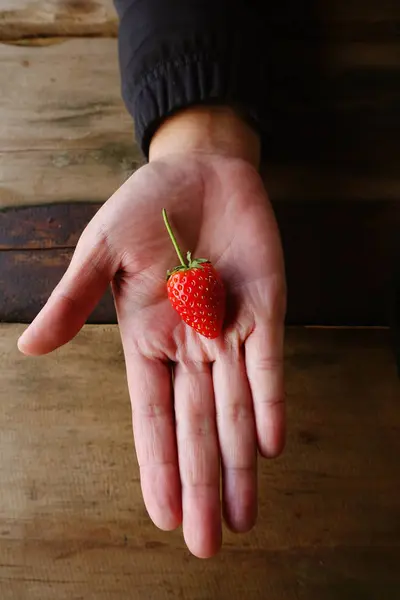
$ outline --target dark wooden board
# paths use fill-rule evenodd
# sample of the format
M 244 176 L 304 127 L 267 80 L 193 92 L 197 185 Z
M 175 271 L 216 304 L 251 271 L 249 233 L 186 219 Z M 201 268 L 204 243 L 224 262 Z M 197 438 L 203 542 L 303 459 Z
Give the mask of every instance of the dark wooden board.
M 0 210 L 0 250 L 15 250 L 70 249 L 75 246 L 84 228 L 97 211 L 101 205 L 100 203 L 74 203 L 20 207 Z
M 394 323 L 399 312 L 395 292 L 398 281 L 398 253 L 400 249 L 400 203 L 395 201 L 334 202 L 329 200 L 321 204 L 304 200 L 303 202 L 275 202 L 275 209 L 284 245 L 289 293 L 287 323 L 292 324 L 346 325 L 386 325 Z M 39 310 L 67 267 L 75 245 L 86 224 L 99 208 L 100 204 L 59 204 L 55 205 L 10 209 L 0 212 L 0 319 L 9 322 L 29 322 Z M 93 323 L 114 323 L 116 318 L 109 292 L 89 320 Z
M 30 322 L 43 306 L 52 291 L 66 270 L 73 253 L 72 249 L 64 249 L 2 251 L 0 253 L 0 321 L 13 323 L 18 322 L 24 323 Z M 109 290 L 90 317 L 89 323 L 116 323 L 116 316 L 111 293 Z
M 271 12 L 265 15 L 266 26 L 270 25 L 268 33 L 292 38 L 311 39 L 318 38 L 340 40 L 385 40 L 398 38 L 400 18 L 400 9 L 397 0 L 349 0 L 342 2 L 335 0 L 304 0 L 300 2 L 293 0 L 282 0 L 278 3 L 271 3 Z M 0 40 L 17 41 L 50 37 L 81 36 L 116 36 L 118 24 L 112 0 L 52 0 L 46 2 L 35 0 L 0 0 Z M 264 10 L 268 12 L 268 3 Z
M 400 388 L 390 350 L 388 331 L 373 331 L 288 329 L 285 350 L 289 435 L 284 455 L 276 461 L 259 461 L 259 518 L 256 528 L 247 535 L 235 535 L 225 531 L 222 553 L 206 563 L 190 556 L 183 543 L 181 529 L 169 534 L 155 529 L 143 506 L 131 429 L 131 417 L 121 344 L 117 327 L 87 326 L 69 346 L 41 359 L 29 359 L 18 353 L 15 343 L 23 327 L 0 324 L 0 442 L 1 509 L 0 514 L 0 596 L 2 600 L 314 600 L 398 600 L 400 596 L 400 508 L 398 495 L 400 475 Z
M 396 311 L 400 311 L 400 306 L 395 305 L 395 287 L 398 250 L 400 246 L 400 202 L 382 202 L 377 201 L 309 203 L 305 202 L 275 203 L 275 209 L 281 233 L 285 255 L 288 284 L 288 324 L 362 325 L 391 325 Z

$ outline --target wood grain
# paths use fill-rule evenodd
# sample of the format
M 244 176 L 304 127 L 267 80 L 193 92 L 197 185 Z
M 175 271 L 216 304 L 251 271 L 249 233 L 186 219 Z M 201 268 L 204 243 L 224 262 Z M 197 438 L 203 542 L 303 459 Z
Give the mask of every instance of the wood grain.
M 100 208 L 101 204 L 89 203 L 70 203 L 68 204 L 30 206 L 4 209 L 0 213 L 0 251 L 17 251 L 57 249 L 70 250 L 74 248 L 84 228 Z
M 334 0 L 325 0 L 318 2 L 308 0 L 300 4 L 291 0 L 286 0 L 271 6 L 272 12 L 266 16 L 266 24 L 271 23 L 271 32 L 275 35 L 308 39 L 320 38 L 338 40 L 357 40 L 355 41 L 397 39 L 400 19 L 400 10 L 397 0 L 382 0 L 378 2 L 371 0 L 352 0 L 345 2 Z M 0 40 L 15 40 L 43 36 L 117 36 L 117 20 L 112 0 L 0 0 Z
M 112 0 L 0 0 L 0 40 L 17 40 L 24 38 L 91 35 L 104 36 L 117 36 L 117 17 Z
M 168 534 L 155 529 L 143 507 L 131 431 L 131 420 L 122 353 L 117 327 L 87 327 L 69 346 L 41 359 L 27 359 L 18 354 L 15 344 L 22 327 L 16 325 L 0 325 L 1 384 L 0 389 L 0 507 L 0 591 L 2 600 L 94 600 L 189 598 L 193 600 L 227 599 L 268 600 L 398 600 L 400 592 L 400 511 L 398 499 L 400 436 L 399 386 L 385 331 L 287 330 L 286 359 L 289 434 L 286 452 L 279 460 L 260 462 L 259 521 L 252 533 L 239 537 L 225 531 L 222 554 L 206 563 L 190 556 L 183 544 L 180 530 Z
M 76 40 L 41 48 L 24 48 L 4 45 L 0 52 L 0 88 L 7 91 L 1 95 L 0 106 L 2 117 L 0 128 L 0 171 L 1 175 L 0 206 L 72 200 L 105 200 L 122 183 L 142 159 L 135 144 L 132 121 L 122 104 L 117 60 L 117 49 L 115 40 Z
M 400 99 L 400 44 L 391 42 L 371 43 L 322 43 L 318 41 L 312 43 L 272 41 L 270 51 L 276 59 L 268 74 L 270 92 L 266 109 L 271 118 L 265 153 L 266 184 L 273 199 L 292 201 L 338 199 L 396 199 L 400 197 L 400 188 L 398 168 L 400 153 L 400 124 L 398 110 Z M 24 47 L 3 45 L 0 50 L 0 115 L 0 207 L 70 201 L 104 201 L 144 160 L 135 142 L 132 122 L 121 100 L 117 56 L 117 41 L 112 39 L 71 39 L 63 42 L 43 47 Z
M 276 202 L 274 205 L 284 247 L 288 285 L 287 324 L 348 325 L 390 325 L 397 328 L 400 321 L 399 285 L 400 227 L 400 204 L 396 201 L 348 201 L 339 202 Z M 76 203 L 11 209 L 0 212 L 0 320 L 11 322 L 30 322 L 39 311 L 67 268 L 77 241 L 85 226 L 101 205 Z M 90 323 L 115 323 L 117 319 L 109 291 L 90 318 Z

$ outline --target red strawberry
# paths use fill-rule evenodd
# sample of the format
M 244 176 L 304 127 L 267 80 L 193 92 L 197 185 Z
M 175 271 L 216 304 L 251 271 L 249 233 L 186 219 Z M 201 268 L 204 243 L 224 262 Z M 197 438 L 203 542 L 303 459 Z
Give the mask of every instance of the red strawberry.
M 191 252 L 187 252 L 187 264 L 185 261 L 170 226 L 165 209 L 163 209 L 163 216 L 165 224 L 181 263 L 182 264 L 167 272 L 167 289 L 169 299 L 173 307 L 181 317 L 183 321 L 202 335 L 208 338 L 213 339 L 219 336 L 222 330 L 225 311 L 225 291 L 221 278 L 210 262 L 206 259 L 191 259 Z

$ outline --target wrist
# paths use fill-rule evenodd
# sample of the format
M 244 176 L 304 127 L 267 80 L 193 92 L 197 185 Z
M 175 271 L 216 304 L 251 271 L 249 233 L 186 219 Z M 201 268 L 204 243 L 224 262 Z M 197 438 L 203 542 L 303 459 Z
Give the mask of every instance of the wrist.
M 235 111 L 231 108 L 226 106 L 196 106 L 181 110 L 164 121 L 153 136 L 150 146 L 149 157 L 150 162 L 164 157 L 171 154 L 184 153 L 216 154 L 232 158 L 237 158 L 247 161 L 258 169 L 260 158 L 260 140 L 256 131 Z

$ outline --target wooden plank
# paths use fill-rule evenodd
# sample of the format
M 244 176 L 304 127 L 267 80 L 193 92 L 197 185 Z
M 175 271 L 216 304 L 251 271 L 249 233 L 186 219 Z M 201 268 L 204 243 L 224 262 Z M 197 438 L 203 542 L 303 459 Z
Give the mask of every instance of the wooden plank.
M 288 324 L 362 325 L 391 325 L 396 314 L 400 314 L 400 306 L 395 305 L 395 286 L 397 279 L 397 258 L 400 248 L 400 208 L 399 203 L 363 202 L 325 202 L 318 206 L 314 203 L 275 203 L 275 210 L 281 233 L 285 257 L 288 286 Z
M 279 38 L 285 37 L 289 39 L 316 39 L 341 41 L 350 40 L 355 41 L 376 40 L 398 40 L 398 26 L 400 19 L 400 9 L 397 0 L 384 0 L 378 3 L 374 0 L 352 0 L 345 2 L 340 2 L 336 0 L 324 0 L 317 2 L 299 2 L 288 0 L 278 4 L 270 4 L 270 14 L 268 14 L 268 7 L 264 8 L 267 12 L 265 19 L 266 34 Z
M 77 40 L 41 48 L 26 48 L 3 46 L 0 53 L 0 88 L 5 91 L 0 98 L 0 113 L 2 117 L 0 128 L 0 206 L 69 200 L 104 200 L 121 184 L 142 159 L 134 141 L 132 120 L 125 110 L 120 94 L 120 85 L 117 61 L 117 49 L 115 40 Z
M 343 3 L 336 0 L 324 0 L 318 3 L 310 3 L 284 2 L 271 6 L 272 12 L 265 16 L 266 30 L 274 35 L 312 39 L 317 38 L 343 40 L 380 40 L 397 39 L 400 19 L 400 10 L 397 0 L 383 0 L 378 3 L 373 0 L 353 0 Z M 13 40 L 41 36 L 82 36 L 86 35 L 117 36 L 117 20 L 112 0 L 0 0 L 0 40 Z
M 99 36 L 116 36 L 118 23 L 114 5 L 112 0 L 0 0 L 0 40 L 14 40 L 42 36 L 52 37 L 61 36 L 80 36 L 84 35 Z
M 49 250 L 0 252 L 0 321 L 9 322 L 30 322 L 46 302 L 50 294 L 64 273 L 72 257 L 73 249 L 53 250 Z M 89 323 L 116 323 L 116 316 L 111 292 L 108 291 L 89 319 Z
M 8 250 L 26 250 L 61 249 L 66 250 L 74 248 L 84 228 L 102 205 L 91 203 L 69 203 L 71 204 L 46 205 L 5 209 L 0 212 L 0 251 Z
M 143 508 L 131 431 L 131 420 L 122 353 L 117 327 L 87 327 L 68 347 L 41 359 L 24 359 L 15 348 L 21 326 L 0 325 L 0 353 L 2 364 L 0 379 L 0 471 L 1 493 L 0 528 L 0 591 L 2 600 L 68 600 L 82 598 L 99 600 L 189 598 L 195 600 L 262 600 L 268 595 L 268 600 L 397 600 L 400 594 L 400 516 L 398 498 L 400 435 L 399 385 L 390 351 L 387 331 L 287 330 L 286 363 L 289 429 L 287 449 L 280 460 L 260 462 L 259 523 L 249 535 L 236 536 L 225 531 L 222 554 L 206 564 L 190 556 L 183 544 L 180 530 L 168 534 L 155 529 Z
M 398 202 L 377 200 L 369 202 L 348 201 L 340 202 L 275 202 L 274 206 L 281 232 L 285 255 L 289 295 L 287 324 L 348 325 L 395 325 L 400 318 L 400 305 L 398 300 L 400 243 L 398 233 L 400 229 L 400 206 Z M 67 268 L 75 245 L 85 226 L 98 209 L 100 204 L 69 204 L 11 209 L 0 213 L 0 320 L 11 322 L 28 322 L 34 318 Z M 90 323 L 115 323 L 116 319 L 111 294 L 107 293 L 102 302 L 90 318 Z
M 317 3 L 309 3 L 311 17 L 310 21 L 317 25 L 317 30 L 329 37 L 334 37 L 338 39 L 350 39 L 354 40 L 373 39 L 398 39 L 398 26 L 400 19 L 400 8 L 397 0 L 383 0 L 379 2 L 372 0 L 350 0 L 342 3 L 335 0 L 324 0 Z M 296 2 L 299 12 L 301 7 Z
M 373 44 L 331 44 L 320 53 L 316 44 L 279 44 L 274 55 L 278 57 L 270 77 L 269 111 L 271 115 L 270 133 L 266 147 L 267 175 L 266 184 L 273 198 L 279 200 L 370 199 L 394 199 L 400 197 L 398 165 L 400 130 L 398 107 L 400 100 L 399 74 L 400 45 L 391 43 Z M 66 201 L 104 201 L 144 161 L 134 139 L 132 121 L 121 101 L 117 57 L 117 41 L 110 39 L 76 39 L 40 48 L 2 45 L 0 53 L 0 115 L 0 207 Z

